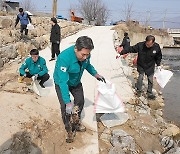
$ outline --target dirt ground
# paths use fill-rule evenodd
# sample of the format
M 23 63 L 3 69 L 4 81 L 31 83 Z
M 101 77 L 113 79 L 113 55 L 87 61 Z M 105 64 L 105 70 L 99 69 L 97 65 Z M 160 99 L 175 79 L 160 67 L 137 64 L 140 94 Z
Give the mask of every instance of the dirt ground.
M 40 97 L 33 93 L 27 90 L 26 84 L 22 83 L 18 83 L 18 69 L 20 65 L 16 61 L 11 64 L 6 64 L 4 68 L 1 72 L 0 79 L 0 106 L 1 104 L 0 113 L 0 153 L 5 154 L 9 152 L 21 154 L 28 153 L 33 153 L 54 154 L 58 154 L 60 153 L 67 154 L 71 152 L 69 151 L 75 148 L 80 148 L 86 145 L 82 144 L 82 133 L 77 133 L 75 142 L 71 144 L 67 144 L 65 141 L 66 135 L 60 114 L 59 105 L 57 98 L 49 97 Z M 91 131 L 89 129 L 83 136 L 88 137 L 88 135 L 91 135 Z

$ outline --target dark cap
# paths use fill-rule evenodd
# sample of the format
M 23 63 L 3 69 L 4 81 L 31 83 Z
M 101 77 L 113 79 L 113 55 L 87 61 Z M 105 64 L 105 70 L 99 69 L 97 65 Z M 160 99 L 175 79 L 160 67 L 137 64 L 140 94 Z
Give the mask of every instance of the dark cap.
M 54 17 L 50 19 L 52 20 L 51 21 L 55 23 L 57 23 L 57 19 Z
M 23 12 L 23 8 L 19 8 L 19 12 Z

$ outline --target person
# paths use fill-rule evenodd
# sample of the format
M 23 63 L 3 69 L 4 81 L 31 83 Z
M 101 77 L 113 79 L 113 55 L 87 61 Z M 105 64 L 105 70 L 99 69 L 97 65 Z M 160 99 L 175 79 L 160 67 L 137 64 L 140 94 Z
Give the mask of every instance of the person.
M 50 77 L 48 73 L 48 69 L 47 68 L 45 59 L 39 56 L 39 51 L 36 49 L 32 49 L 30 52 L 31 57 L 27 58 L 23 64 L 21 66 L 19 70 L 20 74 L 20 75 L 23 79 L 25 77 L 30 78 L 34 76 L 34 79 L 40 80 L 40 82 L 39 83 L 42 88 L 45 88 L 44 84 L 49 78 Z
M 155 99 L 155 96 L 152 91 L 153 85 L 153 77 L 155 68 L 155 64 L 157 65 L 159 69 L 161 69 L 161 65 L 162 53 L 159 44 L 155 42 L 155 37 L 151 35 L 148 35 L 145 40 L 144 42 L 140 42 L 133 46 L 130 46 L 129 49 L 121 50 L 123 51 L 119 54 L 121 55 L 125 54 L 129 52 L 136 53 L 138 53 L 137 64 L 137 70 L 139 74 L 139 76 L 136 84 L 136 88 L 138 96 L 140 96 L 142 92 L 142 87 L 144 74 L 146 74 L 148 79 L 148 83 L 147 96 L 149 99 Z
M 84 96 L 83 87 L 81 82 L 81 78 L 83 74 L 84 70 L 86 70 L 99 81 L 106 82 L 104 78 L 100 75 L 99 75 L 95 69 L 90 63 L 90 58 L 91 50 L 95 48 L 94 47 L 92 39 L 86 36 L 80 36 L 76 41 L 75 46 L 72 46 L 66 49 L 60 53 L 56 62 L 54 73 L 53 78 L 54 76 L 55 88 L 60 104 L 61 108 L 61 113 L 67 134 L 66 142 L 70 143 L 74 141 L 75 132 L 78 131 L 82 131 L 80 132 L 86 131 L 86 127 L 82 125 L 81 120 L 81 113 L 83 109 L 84 103 Z M 78 108 L 78 117 L 79 121 L 76 126 L 72 128 L 71 126 L 70 119 L 69 115 L 73 112 L 73 104 L 74 104 L 74 108 Z M 74 99 L 74 103 L 70 100 L 70 92 L 73 95 Z
M 121 47 L 123 47 L 123 49 L 128 49 L 130 46 L 130 39 L 127 32 L 125 32 L 124 35 L 124 37 L 122 42 L 120 46 Z
M 51 52 L 52 53 L 51 58 L 49 61 L 55 60 L 55 53 L 57 57 L 58 56 L 60 52 L 59 48 L 60 44 L 61 36 L 61 32 L 60 27 L 57 23 L 57 19 L 53 17 L 52 19 L 51 17 L 51 22 L 52 26 L 51 30 L 50 41 L 52 43 Z
M 32 21 L 29 15 L 27 15 L 29 14 L 25 12 L 24 13 L 23 8 L 19 8 L 19 14 L 17 16 L 15 24 L 15 29 L 17 25 L 20 20 L 21 28 L 20 27 L 21 37 L 23 35 L 23 31 L 25 31 L 25 34 L 27 37 L 28 33 L 27 25 L 30 23 L 28 22 L 32 23 Z

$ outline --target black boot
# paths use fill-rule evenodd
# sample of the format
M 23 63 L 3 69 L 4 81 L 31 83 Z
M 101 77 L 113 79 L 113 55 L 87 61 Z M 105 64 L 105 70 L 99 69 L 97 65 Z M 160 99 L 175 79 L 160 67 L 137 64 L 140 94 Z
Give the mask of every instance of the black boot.
M 147 93 L 147 98 L 153 100 L 157 97 L 152 93 Z
M 74 142 L 75 134 L 76 136 L 76 131 L 71 132 L 73 131 L 67 133 L 66 141 L 67 143 L 71 143 Z
M 41 81 L 39 84 L 41 87 L 41 88 L 45 88 L 45 87 Z
M 56 59 L 55 58 L 52 58 L 48 61 L 52 61 Z

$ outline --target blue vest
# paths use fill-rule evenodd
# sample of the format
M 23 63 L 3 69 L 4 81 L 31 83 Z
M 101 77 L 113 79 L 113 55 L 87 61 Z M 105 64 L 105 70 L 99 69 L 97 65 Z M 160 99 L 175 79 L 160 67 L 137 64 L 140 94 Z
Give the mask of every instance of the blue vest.
M 25 11 L 23 15 L 23 17 L 19 12 L 18 16 L 20 20 L 21 25 L 28 25 L 29 23 L 28 19 L 28 15 Z

